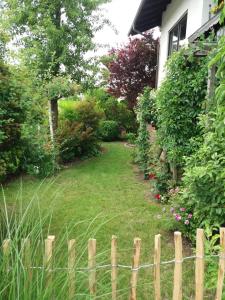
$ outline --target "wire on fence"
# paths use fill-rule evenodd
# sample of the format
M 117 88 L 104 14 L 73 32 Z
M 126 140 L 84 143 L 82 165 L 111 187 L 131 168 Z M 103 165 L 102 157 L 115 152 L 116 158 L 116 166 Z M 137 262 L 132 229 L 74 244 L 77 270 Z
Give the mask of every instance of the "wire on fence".
M 79 272 L 89 272 L 93 270 L 108 269 L 114 268 L 123 269 L 128 269 L 132 271 L 138 271 L 142 269 L 147 269 L 152 268 L 156 266 L 156 264 L 152 263 L 148 263 L 150 264 L 143 264 L 136 268 L 132 268 L 132 266 L 130 265 L 117 264 L 117 265 L 108 264 L 102 265 L 97 265 L 93 268 L 84 267 L 78 268 L 66 268 L 60 267 L 52 269 L 51 268 L 51 272 L 58 271 L 67 271 L 71 270 Z M 204 257 L 194 256 L 196 255 L 192 256 L 185 257 L 180 261 L 175 261 L 175 259 L 167 261 L 161 262 L 160 264 L 161 266 L 166 265 L 172 264 L 176 262 L 178 263 L 182 263 L 185 261 L 198 258 L 201 259 L 206 259 L 215 258 L 224 259 L 225 261 L 225 256 L 222 256 L 218 254 L 216 255 L 209 255 Z M 33 266 L 35 267 L 30 267 L 30 269 L 40 269 L 44 270 L 47 268 L 43 266 L 37 267 Z

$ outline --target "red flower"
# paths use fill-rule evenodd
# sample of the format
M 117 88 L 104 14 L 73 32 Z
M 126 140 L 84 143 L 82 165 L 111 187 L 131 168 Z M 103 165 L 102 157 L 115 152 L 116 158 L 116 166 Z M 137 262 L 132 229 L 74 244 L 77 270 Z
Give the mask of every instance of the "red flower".
M 161 199 L 161 195 L 160 194 L 156 194 L 154 197 L 156 198 L 154 199 L 160 200 Z
M 149 175 L 149 179 L 152 180 L 152 179 L 156 179 L 156 175 L 154 173 L 150 173 Z

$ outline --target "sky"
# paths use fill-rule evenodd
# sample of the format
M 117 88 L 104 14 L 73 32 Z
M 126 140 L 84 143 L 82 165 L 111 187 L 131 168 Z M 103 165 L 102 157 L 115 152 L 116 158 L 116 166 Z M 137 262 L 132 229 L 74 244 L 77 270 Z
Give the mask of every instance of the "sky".
M 107 53 L 107 49 L 120 45 L 124 43 L 128 40 L 128 33 L 141 2 L 141 0 L 112 0 L 111 2 L 102 6 L 104 10 L 104 16 L 114 25 L 118 32 L 117 35 L 110 27 L 106 26 L 100 31 L 96 34 L 95 38 L 95 42 L 99 44 L 105 44 L 109 47 L 102 49 L 98 49 L 97 54 L 99 55 Z

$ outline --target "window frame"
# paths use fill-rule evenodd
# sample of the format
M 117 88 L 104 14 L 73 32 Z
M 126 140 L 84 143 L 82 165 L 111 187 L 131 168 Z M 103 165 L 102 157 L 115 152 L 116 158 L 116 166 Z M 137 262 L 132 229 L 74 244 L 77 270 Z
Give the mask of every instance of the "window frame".
M 179 49 L 179 47 L 178 49 L 180 41 L 181 25 L 182 21 L 186 18 L 186 37 L 184 38 L 187 38 L 187 27 L 188 13 L 188 9 L 179 19 L 173 26 L 169 31 L 168 34 L 168 55 L 167 53 L 168 57 L 175 51 L 172 51 L 171 32 L 172 33 L 174 29 L 178 26 L 178 34 L 177 47 L 176 51 L 180 50 Z

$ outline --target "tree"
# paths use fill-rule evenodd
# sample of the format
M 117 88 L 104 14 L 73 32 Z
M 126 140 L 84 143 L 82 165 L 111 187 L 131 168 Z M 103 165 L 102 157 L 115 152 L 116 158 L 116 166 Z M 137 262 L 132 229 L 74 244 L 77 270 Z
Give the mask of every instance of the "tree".
M 9 24 L 8 29 L 12 37 L 16 39 L 22 47 L 23 59 L 26 65 L 36 70 L 38 76 L 44 79 L 51 79 L 62 74 L 70 74 L 75 81 L 80 82 L 85 71 L 87 63 L 84 56 L 86 52 L 94 48 L 92 39 L 95 31 L 101 28 L 99 20 L 99 14 L 94 14 L 100 4 L 107 2 L 109 0 L 78 0 L 74 1 L 66 0 L 39 0 L 35 1 L 29 0 L 6 0 L 4 8 L 6 23 Z M 58 98 L 49 99 L 52 117 L 51 120 L 53 129 L 56 130 L 58 125 Z
M 151 32 L 146 37 L 131 39 L 128 44 L 121 48 L 111 50 L 108 57 L 104 58 L 103 62 L 109 71 L 108 86 L 108 92 L 117 97 L 121 97 L 128 101 L 129 108 L 133 109 L 136 106 L 138 94 L 143 92 L 144 87 L 149 86 L 153 88 L 155 87 L 156 76 L 157 60 L 157 49 L 158 41 L 153 39 Z

